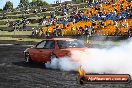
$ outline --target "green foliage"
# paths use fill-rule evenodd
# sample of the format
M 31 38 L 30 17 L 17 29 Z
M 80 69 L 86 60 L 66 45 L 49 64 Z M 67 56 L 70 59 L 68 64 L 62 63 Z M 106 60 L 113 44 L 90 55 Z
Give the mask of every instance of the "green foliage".
M 7 1 L 3 9 L 4 10 L 13 9 L 13 3 L 9 1 Z
M 71 0 L 74 2 L 79 3 L 86 2 L 86 0 Z
M 31 6 L 42 6 L 49 5 L 46 1 L 40 0 L 32 0 L 31 4 L 30 2 Z
M 29 6 L 29 0 L 20 0 L 19 7 L 26 8 Z
M 0 11 L 3 11 L 1 8 Z

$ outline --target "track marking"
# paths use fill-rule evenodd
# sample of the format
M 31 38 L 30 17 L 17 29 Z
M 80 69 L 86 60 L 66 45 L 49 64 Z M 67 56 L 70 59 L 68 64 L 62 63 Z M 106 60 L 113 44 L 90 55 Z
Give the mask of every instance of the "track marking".
M 0 44 L 0 46 L 29 46 L 30 47 L 34 45 L 25 45 L 13 44 Z

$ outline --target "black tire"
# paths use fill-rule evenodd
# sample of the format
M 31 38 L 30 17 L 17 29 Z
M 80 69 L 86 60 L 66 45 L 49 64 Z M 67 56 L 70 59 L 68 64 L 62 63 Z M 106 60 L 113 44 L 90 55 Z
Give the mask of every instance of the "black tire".
M 50 57 L 50 61 L 47 61 L 45 64 L 46 69 L 47 68 L 52 68 L 50 66 L 53 59 L 58 57 L 53 53 L 51 53 L 49 59 Z
M 32 63 L 33 62 L 31 58 L 29 53 L 27 51 L 25 54 L 25 62 L 28 63 Z
M 81 85 L 83 85 L 85 80 L 85 78 L 83 77 L 78 76 L 77 79 L 77 83 Z
M 84 79 L 82 78 L 81 77 L 79 81 L 82 86 L 84 83 Z
M 51 59 L 57 58 L 57 56 L 53 53 L 51 53 L 50 58 Z
M 46 68 L 46 63 L 44 62 L 42 62 L 43 67 Z

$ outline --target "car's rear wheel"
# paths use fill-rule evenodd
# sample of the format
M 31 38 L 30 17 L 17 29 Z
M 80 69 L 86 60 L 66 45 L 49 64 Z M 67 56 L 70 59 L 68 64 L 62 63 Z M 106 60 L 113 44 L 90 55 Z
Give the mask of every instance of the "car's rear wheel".
M 78 77 L 77 79 L 77 83 L 81 85 L 85 84 L 84 83 L 85 78 L 83 77 Z
M 31 58 L 29 53 L 27 51 L 25 54 L 25 62 L 28 63 L 32 63 L 33 62 Z

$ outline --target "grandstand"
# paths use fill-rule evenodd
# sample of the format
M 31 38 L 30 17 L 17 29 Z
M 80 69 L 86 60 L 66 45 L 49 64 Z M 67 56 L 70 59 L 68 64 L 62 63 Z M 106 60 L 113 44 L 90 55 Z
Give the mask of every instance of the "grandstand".
M 106 3 L 102 2 L 94 4 L 90 4 L 90 6 L 87 2 L 83 3 L 77 3 L 67 2 L 56 4 L 51 5 L 47 7 L 39 7 L 31 8 L 27 11 L 23 11 L 17 10 L 11 12 L 7 12 L 1 11 L 0 14 L 0 29 L 3 30 L 13 31 L 14 30 L 22 30 L 33 31 L 32 35 L 33 34 L 34 36 L 37 32 L 37 36 L 49 36 L 51 35 L 56 36 L 75 35 L 86 35 L 90 36 L 95 35 L 114 36 L 119 36 L 128 35 L 132 35 L 129 33 L 131 33 L 129 29 L 131 29 L 132 25 L 132 1 L 123 0 L 119 0 L 114 2 L 107 2 L 107 0 L 106 1 Z

